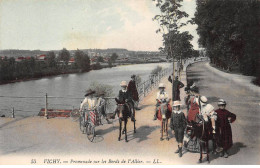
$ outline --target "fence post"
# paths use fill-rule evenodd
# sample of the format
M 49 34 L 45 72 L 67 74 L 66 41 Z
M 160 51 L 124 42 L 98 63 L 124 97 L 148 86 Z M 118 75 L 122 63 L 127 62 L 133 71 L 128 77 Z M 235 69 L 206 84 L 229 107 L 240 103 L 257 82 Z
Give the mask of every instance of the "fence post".
M 46 92 L 45 99 L 45 114 L 44 116 L 47 120 L 48 118 L 48 110 L 47 112 L 48 106 L 47 94 Z
M 143 84 L 143 95 L 145 98 L 145 81 Z
M 12 109 L 12 118 L 15 118 L 14 110 L 14 106 Z

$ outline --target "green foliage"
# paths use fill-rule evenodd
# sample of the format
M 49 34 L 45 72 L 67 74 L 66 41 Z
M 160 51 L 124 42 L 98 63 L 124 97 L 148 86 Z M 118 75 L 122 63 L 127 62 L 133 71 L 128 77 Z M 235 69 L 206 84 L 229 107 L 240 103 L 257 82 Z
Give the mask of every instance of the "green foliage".
M 60 51 L 59 56 L 59 60 L 63 61 L 65 65 L 68 65 L 68 62 L 70 58 L 70 54 L 68 50 L 65 48 L 64 48 Z
M 96 95 L 101 94 L 99 93 L 104 93 L 105 95 L 103 96 L 107 97 L 111 97 L 114 96 L 113 91 L 113 87 L 110 85 L 98 83 L 99 82 L 93 81 L 95 82 L 92 82 L 88 88 L 85 90 L 89 90 L 90 89 L 96 91 Z
M 260 1 L 254 0 L 215 0 L 197 0 L 197 9 L 194 20 L 198 26 L 197 31 L 200 36 L 199 40 L 199 44 L 206 49 L 207 56 L 209 56 L 212 63 L 219 67 L 229 71 L 237 67 L 238 67 L 243 74 L 259 76 L 256 68 L 260 66 L 259 62 L 260 30 L 259 32 L 260 23 Z
M 161 66 L 157 66 L 156 68 L 152 70 L 151 74 L 153 75 L 157 75 L 158 73 L 162 71 L 162 67 Z
M 82 51 L 77 49 L 77 51 L 75 53 L 75 63 L 77 67 L 83 71 L 89 71 L 90 69 L 90 60 L 87 54 L 86 54 Z
M 114 63 L 118 57 L 119 56 L 115 53 L 114 52 L 110 58 L 111 62 L 113 62 Z
M 55 57 L 55 53 L 53 52 L 48 52 L 46 56 L 46 63 L 48 67 L 56 67 L 57 65 L 57 61 Z
M 135 80 L 137 86 L 141 84 L 142 80 L 140 76 L 141 75 L 136 75 Z
M 98 62 L 104 62 L 104 60 L 102 56 L 99 56 L 97 59 Z
M 111 67 L 113 66 L 112 63 L 111 59 L 109 59 L 108 62 L 108 66 Z
M 187 18 L 189 15 L 185 12 L 180 10 L 182 0 L 152 0 L 156 2 L 156 6 L 160 9 L 161 13 L 160 15 L 156 15 L 153 19 L 153 20 L 157 21 L 160 26 L 160 28 L 155 32 L 158 33 L 162 33 L 163 38 L 164 42 L 163 41 L 164 48 L 160 48 L 160 50 L 168 54 L 169 57 L 174 58 L 181 59 L 189 57 L 192 53 L 192 46 L 190 42 L 190 41 L 194 37 L 187 32 L 180 33 L 179 29 L 184 26 L 185 26 L 189 23 L 192 23 L 191 19 L 185 22 L 184 23 L 183 18 Z
M 92 65 L 92 69 L 94 70 L 98 70 L 103 68 L 102 67 L 100 63 L 98 61 L 97 63 Z

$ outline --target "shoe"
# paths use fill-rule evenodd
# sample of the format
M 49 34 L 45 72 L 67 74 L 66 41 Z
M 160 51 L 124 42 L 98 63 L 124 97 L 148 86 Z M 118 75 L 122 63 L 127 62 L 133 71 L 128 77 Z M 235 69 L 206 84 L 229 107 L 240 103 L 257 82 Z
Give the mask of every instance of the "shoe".
M 179 145 L 177 149 L 175 152 L 175 153 L 179 153 Z
M 228 158 L 228 154 L 225 150 L 224 155 L 225 156 L 223 157 Z
M 180 147 L 179 150 L 179 157 L 182 157 L 182 147 Z
M 141 110 L 141 109 L 137 107 L 137 108 L 134 109 L 136 110 Z
M 131 121 L 133 122 L 136 121 L 134 117 L 131 117 Z
M 223 157 L 224 155 L 223 151 L 221 152 L 220 153 L 220 157 Z
M 106 122 L 107 120 L 107 124 L 111 124 L 112 122 L 107 119 Z

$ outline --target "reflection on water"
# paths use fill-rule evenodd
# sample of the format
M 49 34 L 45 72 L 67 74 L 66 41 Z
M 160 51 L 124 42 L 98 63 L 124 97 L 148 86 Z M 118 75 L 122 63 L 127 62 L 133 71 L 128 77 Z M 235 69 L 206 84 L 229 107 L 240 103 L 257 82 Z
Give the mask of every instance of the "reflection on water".
M 132 74 L 136 74 L 140 75 L 143 81 L 148 79 L 149 75 L 154 68 L 158 65 L 162 66 L 164 68 L 168 68 L 171 64 L 169 63 L 156 63 L 152 64 L 139 64 L 135 65 L 121 66 L 93 71 L 86 73 L 73 74 L 69 74 L 29 81 L 15 83 L 3 85 L 0 85 L 0 96 L 23 97 L 37 97 L 35 98 L 16 98 L 0 97 L 0 115 L 4 114 L 10 117 L 11 108 L 14 107 L 16 112 L 16 116 L 26 116 L 37 115 L 40 109 L 45 107 L 45 96 L 46 92 L 49 96 L 58 97 L 65 97 L 84 98 L 84 94 L 89 85 L 94 81 L 98 81 L 100 83 L 112 85 L 113 87 L 114 94 L 117 93 L 120 88 L 119 84 L 123 80 L 129 81 Z M 72 99 L 52 98 L 48 100 L 49 104 L 49 108 L 59 108 L 66 109 L 79 108 L 81 100 L 79 99 Z

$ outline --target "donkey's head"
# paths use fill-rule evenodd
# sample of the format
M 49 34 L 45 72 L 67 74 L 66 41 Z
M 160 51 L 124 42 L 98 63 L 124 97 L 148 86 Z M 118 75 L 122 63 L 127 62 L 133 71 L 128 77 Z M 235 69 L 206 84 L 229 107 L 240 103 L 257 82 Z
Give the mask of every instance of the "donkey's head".
M 128 115 L 129 111 L 126 104 L 118 104 L 118 108 L 117 106 L 118 109 L 119 117 L 122 117 L 126 119 L 127 117 L 128 119 Z
M 165 120 L 166 118 L 167 108 L 167 104 L 166 103 L 162 103 L 160 107 L 161 115 L 162 115 L 162 119 Z

